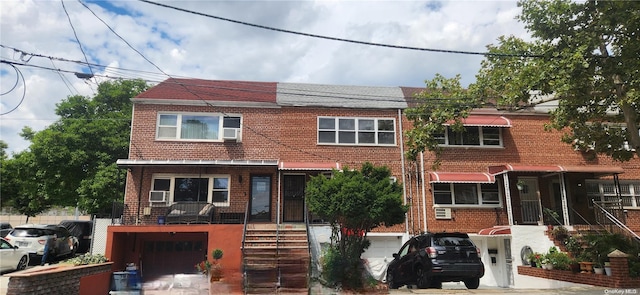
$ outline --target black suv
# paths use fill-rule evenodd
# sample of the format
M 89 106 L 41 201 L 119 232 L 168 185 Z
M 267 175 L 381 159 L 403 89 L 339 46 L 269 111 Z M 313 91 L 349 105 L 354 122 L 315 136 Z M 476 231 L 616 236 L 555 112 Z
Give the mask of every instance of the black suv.
M 484 266 L 479 255 L 479 250 L 469 238 L 466 233 L 426 233 L 411 238 L 401 247 L 399 252 L 393 254 L 394 260 L 389 263 L 386 278 L 389 289 L 395 289 L 403 285 L 415 284 L 419 289 L 430 288 L 442 288 L 442 282 L 453 282 L 462 281 L 468 289 L 478 289 L 479 281 L 484 274 Z

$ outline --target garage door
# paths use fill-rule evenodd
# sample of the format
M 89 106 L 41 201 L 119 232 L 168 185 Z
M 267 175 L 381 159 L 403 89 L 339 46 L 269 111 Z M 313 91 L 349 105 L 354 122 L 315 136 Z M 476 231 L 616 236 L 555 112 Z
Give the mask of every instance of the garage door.
M 363 253 L 362 258 L 392 258 L 394 253 L 398 251 L 402 245 L 402 240 L 400 237 L 392 236 L 391 237 L 387 236 L 382 237 L 380 236 L 367 237 L 371 242 L 371 246 Z

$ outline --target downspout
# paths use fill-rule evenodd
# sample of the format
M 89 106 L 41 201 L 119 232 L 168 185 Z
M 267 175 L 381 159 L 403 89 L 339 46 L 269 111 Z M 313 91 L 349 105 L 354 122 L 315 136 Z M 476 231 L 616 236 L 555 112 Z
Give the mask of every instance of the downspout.
M 419 198 L 420 192 L 419 194 L 420 190 L 419 166 L 417 161 L 413 163 L 415 163 L 415 172 L 416 176 L 415 177 L 416 189 L 414 195 L 417 205 L 417 209 L 416 214 L 418 218 L 418 222 L 417 225 L 419 229 L 422 221 L 421 214 L 420 215 L 421 210 L 420 197 Z M 415 229 L 415 225 L 413 225 L 412 229 Z
M 407 188 L 406 183 L 405 168 L 404 145 L 403 133 L 402 116 L 401 109 L 398 109 L 398 120 L 399 124 L 400 142 L 400 147 L 401 169 L 402 173 L 403 195 L 404 203 L 406 206 L 407 202 L 407 191 L 406 193 Z M 405 212 L 405 232 L 408 233 L 409 231 L 409 227 L 407 215 Z
M 565 173 L 560 173 L 559 178 L 560 178 L 561 194 L 563 218 L 563 224 L 566 226 L 570 224 L 569 221 L 569 214 L 567 196 L 566 184 Z
M 138 196 L 137 209 L 136 221 L 136 225 L 139 225 L 140 223 L 141 195 L 142 190 L 143 178 L 145 168 L 141 166 L 141 170 L 139 182 Z
M 509 225 L 514 225 L 513 211 L 512 204 L 509 179 L 507 172 L 503 174 L 503 179 L 505 195 L 505 196 L 508 218 Z
M 425 184 L 424 163 L 424 152 L 421 152 L 420 155 L 421 167 L 420 176 L 422 183 L 422 195 L 423 209 L 422 207 L 423 213 L 423 232 L 427 232 L 427 223 L 426 218 L 427 220 L 426 205 L 426 188 Z
M 277 192 L 277 207 L 276 214 L 277 212 L 276 220 L 276 224 L 279 225 L 280 223 L 280 213 L 281 207 L 280 209 L 281 199 L 281 181 L 282 171 L 279 170 L 277 174 L 278 175 L 277 184 L 278 185 Z

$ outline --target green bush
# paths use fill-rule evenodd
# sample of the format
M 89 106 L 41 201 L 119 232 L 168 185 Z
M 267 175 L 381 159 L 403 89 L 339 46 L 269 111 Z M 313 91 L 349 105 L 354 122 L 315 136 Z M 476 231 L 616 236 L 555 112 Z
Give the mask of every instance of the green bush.
M 80 255 L 70 259 L 68 259 L 62 262 L 63 263 L 71 264 L 76 265 L 87 265 L 104 263 L 109 261 L 108 258 L 103 255 L 99 254 L 91 255 L 93 254 L 86 253 L 81 255 Z

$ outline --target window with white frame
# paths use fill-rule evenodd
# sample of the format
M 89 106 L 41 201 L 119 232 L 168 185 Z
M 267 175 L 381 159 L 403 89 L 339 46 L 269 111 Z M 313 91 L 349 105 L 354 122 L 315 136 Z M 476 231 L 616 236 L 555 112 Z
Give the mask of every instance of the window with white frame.
M 165 191 L 169 193 L 169 202 L 180 202 L 193 201 L 213 203 L 217 206 L 229 206 L 230 186 L 230 175 L 181 175 L 155 174 L 152 180 L 152 191 Z
M 206 113 L 158 113 L 156 136 L 157 139 L 177 140 L 208 141 L 222 141 L 222 136 L 223 128 L 240 128 L 241 117 L 235 115 L 231 116 L 227 115 Z
M 500 193 L 498 183 L 432 183 L 432 188 L 435 205 L 439 205 L 482 206 L 495 206 L 500 205 Z
M 395 145 L 395 119 L 391 118 L 360 118 L 338 117 L 318 117 L 318 143 L 323 144 L 367 145 Z
M 441 146 L 475 146 L 498 147 L 503 146 L 501 132 L 501 127 L 475 126 L 465 126 L 463 132 L 456 132 L 447 125 L 445 133 L 435 134 L 433 135 Z
M 597 202 L 617 202 L 619 198 L 616 191 L 616 186 L 612 180 L 605 181 L 587 180 L 585 183 L 587 194 L 590 200 L 594 200 Z M 623 207 L 640 207 L 640 181 L 620 181 L 620 197 L 622 200 Z

